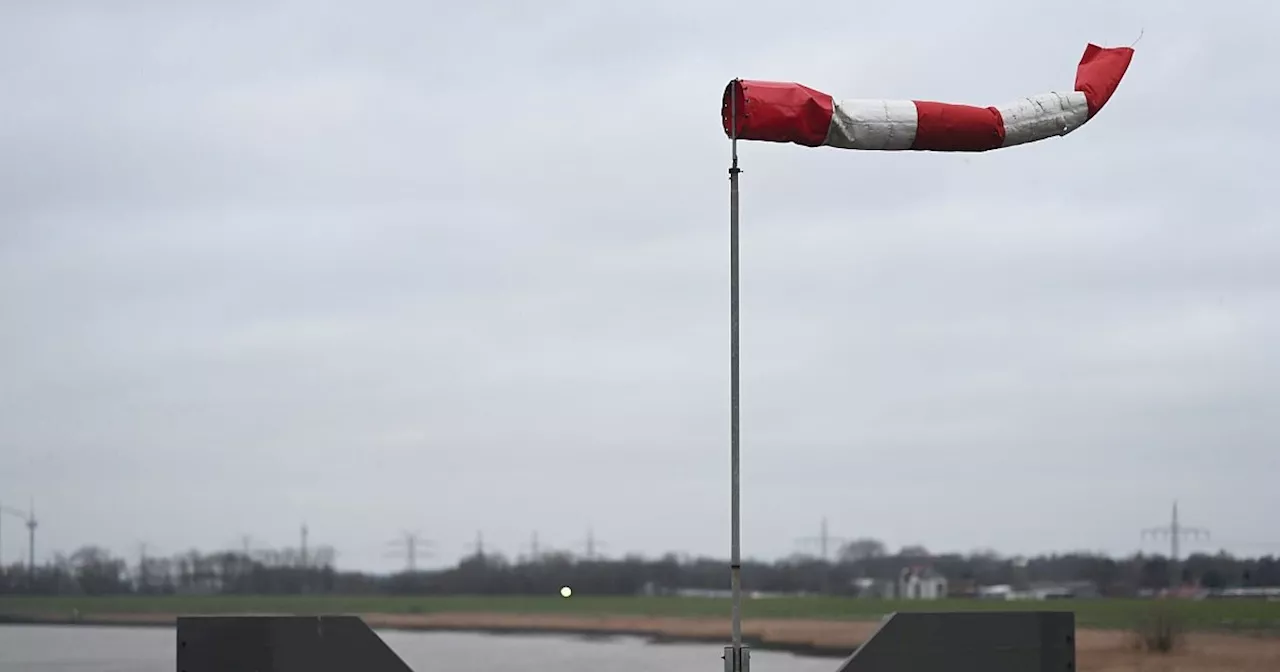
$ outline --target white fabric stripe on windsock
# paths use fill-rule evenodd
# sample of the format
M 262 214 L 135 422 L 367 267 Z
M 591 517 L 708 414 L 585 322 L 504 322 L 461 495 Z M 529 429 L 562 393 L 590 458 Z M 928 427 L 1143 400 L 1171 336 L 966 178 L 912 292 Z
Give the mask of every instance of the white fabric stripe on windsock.
M 859 100 L 855 99 L 834 103 L 830 125 L 824 144 L 835 148 L 871 150 L 910 150 L 916 138 L 918 118 L 916 105 L 913 101 L 899 100 Z
M 1005 136 L 1001 147 L 1008 147 L 1058 136 L 1063 136 L 1082 126 L 1088 119 L 1088 106 L 1085 94 L 1078 91 L 1067 93 L 1048 93 L 1022 99 L 1013 103 L 996 107 L 1003 121 Z

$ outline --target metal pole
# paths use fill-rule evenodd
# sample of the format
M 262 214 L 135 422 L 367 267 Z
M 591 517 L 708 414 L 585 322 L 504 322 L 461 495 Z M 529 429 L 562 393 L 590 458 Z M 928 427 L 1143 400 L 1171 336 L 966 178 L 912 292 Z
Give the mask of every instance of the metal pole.
M 1170 561 L 1170 591 L 1180 589 L 1181 579 L 1181 572 L 1179 571 L 1180 539 L 1181 533 L 1178 516 L 1178 506 L 1176 500 L 1173 505 L 1170 529 L 1171 548 Z
M 731 128 L 730 207 L 730 302 L 731 434 L 731 577 L 732 665 L 728 667 L 735 672 L 745 672 L 747 666 L 743 657 L 741 623 L 741 549 L 740 526 L 740 412 L 739 301 L 739 173 L 737 146 L 738 137 L 738 116 L 737 101 L 741 87 L 740 81 L 735 79 L 731 85 L 730 106 Z
M 27 524 L 29 532 L 29 540 L 28 571 L 29 579 L 34 585 L 35 575 L 35 541 L 36 523 L 33 514 Z

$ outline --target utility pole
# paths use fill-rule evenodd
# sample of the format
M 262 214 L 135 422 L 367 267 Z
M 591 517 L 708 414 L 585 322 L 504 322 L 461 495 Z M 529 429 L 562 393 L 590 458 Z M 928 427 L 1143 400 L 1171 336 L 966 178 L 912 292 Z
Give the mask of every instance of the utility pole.
M 29 534 L 28 563 L 28 569 L 29 579 L 34 586 L 35 576 L 35 535 L 37 526 L 37 522 L 34 511 L 34 502 L 32 498 L 26 524 Z
M 819 554 L 821 559 L 825 562 L 830 561 L 830 552 L 834 547 L 847 542 L 848 540 L 842 537 L 834 537 L 829 534 L 827 518 L 825 516 L 821 519 L 819 535 L 815 537 L 805 537 L 797 540 L 798 543 L 805 545 L 817 544 L 819 547 Z
M 608 545 L 598 541 L 594 534 L 593 528 L 588 528 L 587 535 L 584 542 L 585 558 L 588 560 L 594 560 L 598 559 L 597 551 L 598 547 L 603 547 Z
M 141 592 L 147 590 L 149 586 L 147 567 L 147 546 L 146 542 L 140 542 L 138 546 L 139 553 L 137 574 L 138 590 Z
M 1164 537 L 1169 539 L 1170 547 L 1169 567 L 1170 575 L 1170 590 L 1174 589 L 1181 584 L 1180 559 L 1180 542 L 1184 537 L 1194 539 L 1209 539 L 1209 529 L 1185 526 L 1180 523 L 1177 500 L 1173 504 L 1170 522 L 1167 526 L 1146 529 L 1142 531 L 1143 538 L 1157 538 Z
M 417 547 L 419 543 L 419 539 L 417 535 L 410 534 L 406 536 L 408 552 L 407 562 L 408 560 L 408 568 L 410 572 L 416 571 L 417 563 Z
M 308 567 L 308 527 L 304 522 L 301 527 L 300 565 L 304 568 Z
M 399 548 L 393 552 L 398 555 L 403 554 L 406 560 L 406 567 L 408 572 L 412 573 L 417 571 L 417 562 L 420 554 L 430 554 L 425 548 L 418 548 L 430 546 L 431 541 L 424 539 L 420 533 L 406 531 L 402 533 L 402 537 L 388 543 Z
M 485 558 L 483 532 L 478 530 L 476 533 L 476 537 L 474 542 L 468 546 L 473 552 L 473 557 Z
M 530 553 L 530 562 L 535 563 L 539 562 L 541 558 L 541 553 L 538 532 L 534 531 L 531 538 Z
M 0 506 L 0 517 L 7 513 L 24 521 L 29 533 L 28 566 L 28 575 L 29 581 L 34 582 L 35 570 L 35 532 L 37 527 L 37 523 L 34 512 L 34 502 L 32 500 L 28 511 L 24 511 L 12 507 Z M 2 557 L 0 557 L 0 565 L 2 565 Z
M 240 556 L 237 561 L 238 569 L 238 573 L 242 574 L 247 574 L 253 565 L 252 552 L 252 537 L 248 534 L 242 534 L 240 538 L 241 551 Z

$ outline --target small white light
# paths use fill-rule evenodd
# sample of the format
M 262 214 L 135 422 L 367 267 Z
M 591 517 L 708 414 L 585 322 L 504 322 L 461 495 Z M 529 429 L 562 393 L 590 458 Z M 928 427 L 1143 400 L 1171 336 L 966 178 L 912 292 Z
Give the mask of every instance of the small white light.
M 560 589 L 560 595 L 564 598 L 569 598 L 572 594 L 572 590 L 569 586 L 565 586 Z

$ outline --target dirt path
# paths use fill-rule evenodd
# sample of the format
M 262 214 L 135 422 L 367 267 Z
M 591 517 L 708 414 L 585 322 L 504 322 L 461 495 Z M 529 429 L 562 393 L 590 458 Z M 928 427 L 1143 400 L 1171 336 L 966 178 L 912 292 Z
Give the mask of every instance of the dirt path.
M 525 633 L 616 634 L 640 636 L 669 641 L 727 642 L 730 630 L 728 619 L 625 616 L 600 616 L 596 617 L 532 614 L 464 613 L 398 614 L 361 614 L 370 626 L 383 629 Z M 1130 633 L 1079 629 L 1076 635 L 1079 672 L 1280 672 L 1280 639 L 1204 633 L 1190 634 L 1180 651 L 1169 655 L 1146 654 L 1135 649 Z M 753 646 L 822 655 L 846 655 L 873 633 L 879 623 L 793 619 L 780 620 L 748 619 L 743 622 L 744 636 Z M 77 624 L 173 626 L 175 614 L 97 614 L 81 616 L 78 620 L 60 614 L 7 617 L 8 622 Z

